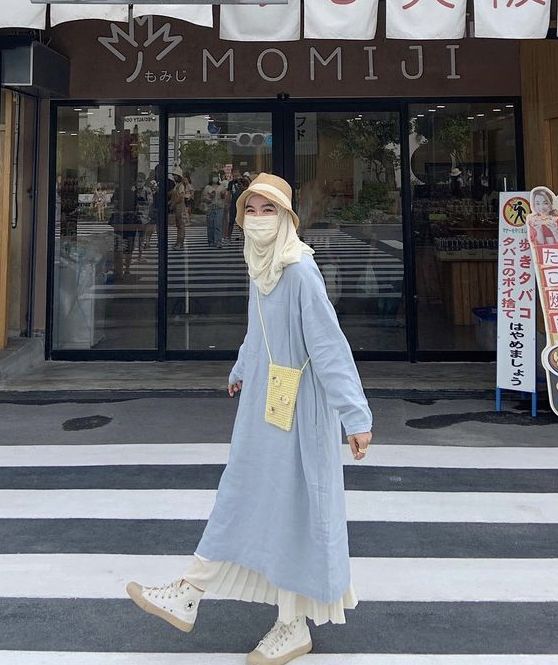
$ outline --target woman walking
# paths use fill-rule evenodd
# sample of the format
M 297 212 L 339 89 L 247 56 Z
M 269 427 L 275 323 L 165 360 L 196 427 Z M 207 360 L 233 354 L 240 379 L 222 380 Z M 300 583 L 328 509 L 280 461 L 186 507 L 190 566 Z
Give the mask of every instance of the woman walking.
M 247 658 L 248 665 L 283 665 L 313 649 L 306 619 L 311 618 L 315 624 L 345 623 L 344 609 L 353 609 L 358 602 L 351 583 L 340 442 L 343 423 L 354 459 L 362 460 L 371 441 L 372 417 L 348 343 L 341 330 L 310 248 L 297 237 L 298 218 L 292 209 L 290 185 L 276 176 L 261 173 L 237 201 L 237 222 L 245 232 L 244 254 L 250 275 L 248 330 L 229 378 L 228 395 L 241 394 L 232 438 L 229 462 L 221 478 L 215 505 L 194 556 L 194 563 L 182 578 L 162 587 L 146 587 L 130 582 L 127 591 L 136 604 L 184 631 L 192 630 L 204 591 L 223 597 L 278 605 L 278 620 Z M 293 368 L 300 381 L 297 394 L 295 381 L 291 384 Z

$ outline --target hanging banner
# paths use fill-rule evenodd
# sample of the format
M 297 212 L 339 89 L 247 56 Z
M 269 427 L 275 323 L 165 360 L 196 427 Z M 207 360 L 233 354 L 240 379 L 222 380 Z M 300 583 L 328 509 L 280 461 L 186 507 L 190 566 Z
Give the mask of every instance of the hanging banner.
M 407 39 L 411 40 L 424 39 L 462 39 L 465 34 L 467 0 L 387 0 L 386 5 L 386 37 L 393 39 Z
M 335 39 L 368 40 L 375 39 L 377 24 L 378 0 L 305 0 L 304 5 L 305 16 L 304 23 L 304 37 L 314 39 Z
M 528 192 L 501 192 L 500 197 L 498 284 L 497 388 L 534 393 L 536 389 L 536 291 L 535 272 L 527 232 L 527 220 L 530 210 Z
M 542 352 L 541 359 L 546 375 L 550 404 L 553 411 L 558 415 L 558 200 L 552 191 L 545 187 L 537 187 L 532 190 L 530 196 L 530 203 L 532 211 L 527 220 L 531 250 L 535 266 L 541 306 L 544 317 L 546 336 L 546 345 Z
M 46 7 L 33 4 L 28 0 L 1 0 L 2 4 L 2 9 L 0 12 L 0 28 L 12 28 L 45 29 L 46 13 Z
M 300 39 L 301 7 L 300 0 L 289 0 L 288 5 L 275 5 L 263 4 L 255 6 L 241 6 L 223 5 L 220 9 L 220 38 L 224 40 L 239 41 L 269 41 L 273 42 L 288 41 L 294 41 Z
M 153 2 L 153 0 L 137 0 L 132 4 L 155 5 L 159 6 L 164 5 L 219 5 L 223 4 L 244 5 L 249 5 L 260 4 L 261 0 L 162 0 L 159 2 Z M 85 5 L 90 4 L 105 5 L 115 4 L 128 6 L 132 3 L 128 0 L 17 0 L 22 3 L 29 2 L 33 4 L 40 4 L 44 5 L 49 4 L 54 5 L 58 4 L 63 5 Z M 267 4 L 287 4 L 289 0 L 265 0 Z
M 133 18 L 151 15 L 154 16 L 161 16 L 183 20 L 198 25 L 206 27 L 213 27 L 213 10 L 211 5 L 187 5 L 163 4 L 134 4 L 133 9 Z
M 549 28 L 550 18 L 551 0 L 474 0 L 474 15 L 475 37 L 488 38 L 531 39 L 542 39 L 546 37 Z
M 94 19 L 118 22 L 128 22 L 128 7 L 123 5 L 113 4 L 105 4 L 101 5 L 51 5 L 51 25 L 54 26 L 66 22 L 88 19 Z

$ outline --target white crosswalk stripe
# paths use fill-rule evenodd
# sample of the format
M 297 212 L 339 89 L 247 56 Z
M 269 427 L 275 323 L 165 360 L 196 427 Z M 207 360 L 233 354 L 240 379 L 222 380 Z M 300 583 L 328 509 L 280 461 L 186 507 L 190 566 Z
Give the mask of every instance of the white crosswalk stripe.
M 531 523 L 558 524 L 558 494 L 517 493 L 447 492 L 373 492 L 348 490 L 346 494 L 347 518 L 354 521 L 442 522 Z M 0 518 L 41 519 L 163 519 L 207 520 L 215 500 L 216 490 L 80 490 L 0 490 Z
M 170 654 L 166 653 L 88 653 L 48 652 L 44 653 L 30 652 L 0 651 L 0 665 L 201 665 L 245 665 L 245 656 L 240 654 L 226 653 L 215 654 L 199 653 Z M 558 656 L 544 655 L 471 655 L 409 654 L 373 654 L 344 654 L 341 661 L 338 654 L 308 654 L 298 662 L 308 665 L 528 665 L 558 665 Z
M 205 444 L 193 443 L 189 444 L 131 444 L 58 446 L 54 445 L 0 446 L 0 467 L 29 467 L 118 465 L 227 464 L 231 444 L 223 443 Z M 354 465 L 483 469 L 558 469 L 558 448 L 542 447 L 477 447 L 410 445 L 378 445 L 374 444 L 364 460 L 356 462 L 350 454 L 348 448 L 344 450 L 343 461 L 345 465 Z
M 442 559 L 420 558 L 364 558 L 352 557 L 351 562 L 353 584 L 360 601 L 431 602 L 464 602 L 468 601 L 511 602 L 541 602 L 558 600 L 558 559 L 531 560 L 527 559 Z M 32 598 L 126 598 L 125 586 L 128 579 L 139 579 L 149 585 L 156 586 L 181 576 L 188 567 L 192 556 L 159 556 L 76 554 L 0 554 L 0 596 Z M 215 598 L 210 593 L 206 598 Z

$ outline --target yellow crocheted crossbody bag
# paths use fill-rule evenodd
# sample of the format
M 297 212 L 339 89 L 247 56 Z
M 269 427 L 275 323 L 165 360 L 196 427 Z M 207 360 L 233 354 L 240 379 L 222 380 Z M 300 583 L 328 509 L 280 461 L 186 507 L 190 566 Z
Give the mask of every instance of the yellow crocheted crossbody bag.
M 265 421 L 286 431 L 290 431 L 292 427 L 297 397 L 301 376 L 310 359 L 309 357 L 301 369 L 293 368 L 276 364 L 273 361 L 267 337 L 261 308 L 258 287 L 256 287 L 258 309 L 265 342 L 269 358 L 267 390 L 265 416 Z

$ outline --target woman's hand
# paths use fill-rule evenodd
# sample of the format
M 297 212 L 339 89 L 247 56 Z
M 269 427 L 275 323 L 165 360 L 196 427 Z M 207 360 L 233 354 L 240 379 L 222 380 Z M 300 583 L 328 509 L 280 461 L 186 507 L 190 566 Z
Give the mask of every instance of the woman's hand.
M 366 432 L 347 436 L 347 439 L 351 449 L 353 455 L 356 460 L 361 460 L 363 459 L 372 440 L 372 432 Z
M 230 397 L 234 397 L 236 393 L 240 392 L 242 388 L 242 381 L 239 381 L 234 384 L 229 384 L 228 387 L 228 393 Z

